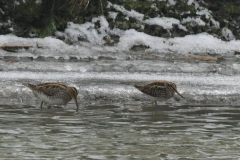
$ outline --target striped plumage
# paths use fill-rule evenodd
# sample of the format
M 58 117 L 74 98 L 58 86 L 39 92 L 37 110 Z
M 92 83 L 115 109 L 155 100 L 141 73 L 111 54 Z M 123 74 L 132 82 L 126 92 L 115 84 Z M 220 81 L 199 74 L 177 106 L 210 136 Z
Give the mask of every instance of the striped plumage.
M 152 103 L 154 102 L 156 105 L 157 101 L 164 101 L 169 99 L 173 97 L 175 93 L 175 92 L 183 98 L 184 98 L 177 90 L 177 88 L 175 84 L 171 82 L 165 81 L 153 81 L 155 82 L 151 82 L 142 86 L 134 85 L 134 87 L 138 89 L 140 91 L 145 94 L 152 99 Z
M 29 84 L 22 84 L 24 85 L 31 89 L 35 96 L 41 100 L 42 101 L 40 107 L 42 109 L 43 102 L 44 103 L 51 105 L 65 105 L 73 98 L 75 101 L 77 107 L 76 111 L 78 111 L 79 105 L 77 101 L 77 97 L 78 93 L 77 89 L 74 87 L 69 87 L 62 83 L 49 82 L 47 83 L 42 83 L 37 85 Z

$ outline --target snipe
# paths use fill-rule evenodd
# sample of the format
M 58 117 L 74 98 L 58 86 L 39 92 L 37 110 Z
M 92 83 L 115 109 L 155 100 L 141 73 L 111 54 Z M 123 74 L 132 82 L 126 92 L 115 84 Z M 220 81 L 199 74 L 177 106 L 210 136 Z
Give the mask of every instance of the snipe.
M 134 85 L 134 87 L 138 89 L 140 91 L 145 94 L 150 98 L 151 98 L 152 102 L 153 103 L 157 104 L 157 101 L 165 101 L 173 97 L 175 93 L 175 92 L 180 96 L 183 98 L 184 98 L 177 90 L 177 88 L 175 84 L 171 82 L 165 81 L 153 81 L 155 82 L 151 82 L 142 86 Z
M 79 105 L 77 101 L 77 97 L 78 93 L 77 89 L 74 87 L 69 87 L 62 83 L 48 82 L 50 83 L 43 83 L 35 85 L 33 84 L 22 84 L 24 85 L 31 89 L 35 96 L 41 100 L 42 101 L 40 107 L 42 109 L 43 102 L 44 103 L 51 105 L 65 105 L 73 98 L 75 101 L 77 107 L 76 111 L 78 112 Z

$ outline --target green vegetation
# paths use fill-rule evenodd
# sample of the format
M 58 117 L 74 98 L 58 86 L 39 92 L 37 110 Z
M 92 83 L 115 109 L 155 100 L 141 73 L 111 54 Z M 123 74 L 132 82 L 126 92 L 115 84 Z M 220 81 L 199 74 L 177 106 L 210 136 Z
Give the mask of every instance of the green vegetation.
M 76 23 L 83 23 L 87 19 L 83 19 L 84 16 L 92 15 L 97 12 L 99 13 L 101 12 L 100 1 L 80 0 L 42 0 L 38 5 L 35 0 L 15 1 L 16 0 L 0 0 L 0 7 L 2 11 L 3 9 L 4 14 L 0 13 L 0 18 L 3 21 L 8 21 L 9 19 L 13 19 L 16 27 L 13 34 L 24 37 L 28 37 L 29 33 L 26 30 L 38 36 L 39 37 L 43 37 L 48 36 L 52 34 L 57 30 L 63 31 L 66 28 L 67 22 L 72 21 Z M 4 28 L 0 26 L 0 33 L 4 32 Z M 91 9 L 86 10 L 87 6 L 91 6 Z M 99 6 L 98 9 L 94 6 Z
M 229 14 L 240 14 L 240 6 L 237 6 L 229 5 L 227 6 L 226 6 L 221 9 L 225 10 L 223 11 Z
M 210 0 L 198 1 L 199 5 L 211 10 L 211 14 L 216 21 L 220 22 L 220 28 L 216 28 L 214 22 L 212 22 L 211 17 L 207 17 L 204 15 L 197 15 L 194 2 L 190 5 L 187 4 L 188 0 L 175 0 L 176 4 L 172 6 L 168 4 L 168 1 L 151 0 L 38 0 L 40 1 L 32 0 L 0 0 L 0 34 L 5 34 L 12 33 L 18 36 L 25 37 L 44 37 L 52 35 L 57 31 L 64 31 L 67 25 L 67 22 L 71 22 L 81 24 L 91 21 L 92 18 L 104 15 L 108 22 L 111 29 L 115 27 L 123 30 L 134 29 L 140 32 L 144 32 L 150 35 L 164 37 L 184 36 L 188 34 L 195 34 L 205 32 L 221 37 L 221 28 L 225 27 L 226 23 L 237 38 L 240 38 L 240 31 L 238 28 L 240 25 L 238 18 L 240 14 L 240 1 L 229 1 L 225 0 L 221 1 L 215 0 Z M 182 19 L 190 17 L 194 18 L 200 16 L 201 20 L 205 22 L 206 26 L 199 26 L 198 25 L 187 21 L 184 25 L 188 31 L 184 31 L 176 25 L 169 31 L 158 25 L 152 25 L 146 24 L 134 18 L 128 16 L 120 12 L 113 7 L 107 8 L 108 2 L 122 6 L 129 11 L 133 10 L 145 15 L 143 20 L 156 17 L 170 17 L 175 18 L 181 21 Z M 116 19 L 114 20 L 107 15 L 111 12 L 118 12 Z M 97 30 L 99 27 L 98 23 L 94 23 Z M 8 29 L 12 27 L 13 31 Z

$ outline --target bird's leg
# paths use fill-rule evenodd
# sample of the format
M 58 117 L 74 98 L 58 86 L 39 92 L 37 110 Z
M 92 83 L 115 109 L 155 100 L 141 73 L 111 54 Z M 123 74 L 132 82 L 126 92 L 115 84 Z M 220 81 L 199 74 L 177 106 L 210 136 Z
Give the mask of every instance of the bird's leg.
M 157 101 L 153 100 L 151 100 L 152 105 L 157 105 Z
M 76 112 L 78 112 L 79 105 L 77 101 L 77 97 L 74 97 L 75 102 L 77 107 Z
M 151 100 L 151 104 L 154 105 L 154 100 Z
M 41 111 L 42 109 L 43 101 L 42 100 L 40 107 Z

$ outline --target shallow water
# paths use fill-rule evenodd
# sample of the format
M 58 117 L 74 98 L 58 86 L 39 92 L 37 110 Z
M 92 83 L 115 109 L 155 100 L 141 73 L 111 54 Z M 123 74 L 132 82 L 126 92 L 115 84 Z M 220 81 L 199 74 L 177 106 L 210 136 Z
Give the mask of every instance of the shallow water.
M 164 57 L 154 61 L 154 56 L 148 60 L 149 56 L 141 57 L 132 57 L 125 59 L 117 56 L 116 60 L 103 60 L 98 57 L 93 60 L 86 60 L 78 59 L 73 62 L 66 60 L 62 61 L 49 57 L 41 59 L 37 58 L 24 61 L 13 55 L 10 59 L 4 58 L 0 62 L 0 148 L 0 159 L 116 159 L 120 160 L 143 159 L 155 160 L 216 159 L 236 159 L 240 157 L 240 107 L 239 92 L 240 64 L 234 57 L 220 61 L 212 61 L 204 62 L 197 60 L 186 60 Z M 41 103 L 23 83 L 31 83 L 35 84 L 43 82 L 62 82 L 75 87 L 79 90 L 78 100 L 80 104 L 79 114 L 75 112 L 76 106 L 72 100 L 67 106 L 53 106 L 49 110 L 45 104 L 42 112 L 39 108 Z M 165 103 L 160 103 L 156 106 L 152 106 L 149 99 L 133 87 L 133 84 L 143 84 L 155 80 L 166 80 L 176 83 L 179 91 L 185 98 L 175 97 Z
M 240 106 L 175 106 L 172 104 L 153 106 L 150 104 L 124 104 L 94 105 L 82 106 L 79 113 L 75 113 L 75 107 L 73 102 L 65 108 L 60 107 L 44 108 L 42 112 L 39 109 L 39 105 L 1 105 L 0 126 L 0 149 L 1 158 L 35 159 L 50 159 L 54 158 L 59 159 L 160 159 L 237 159 L 240 155 L 239 151 L 240 147 L 240 126 L 239 122 Z

